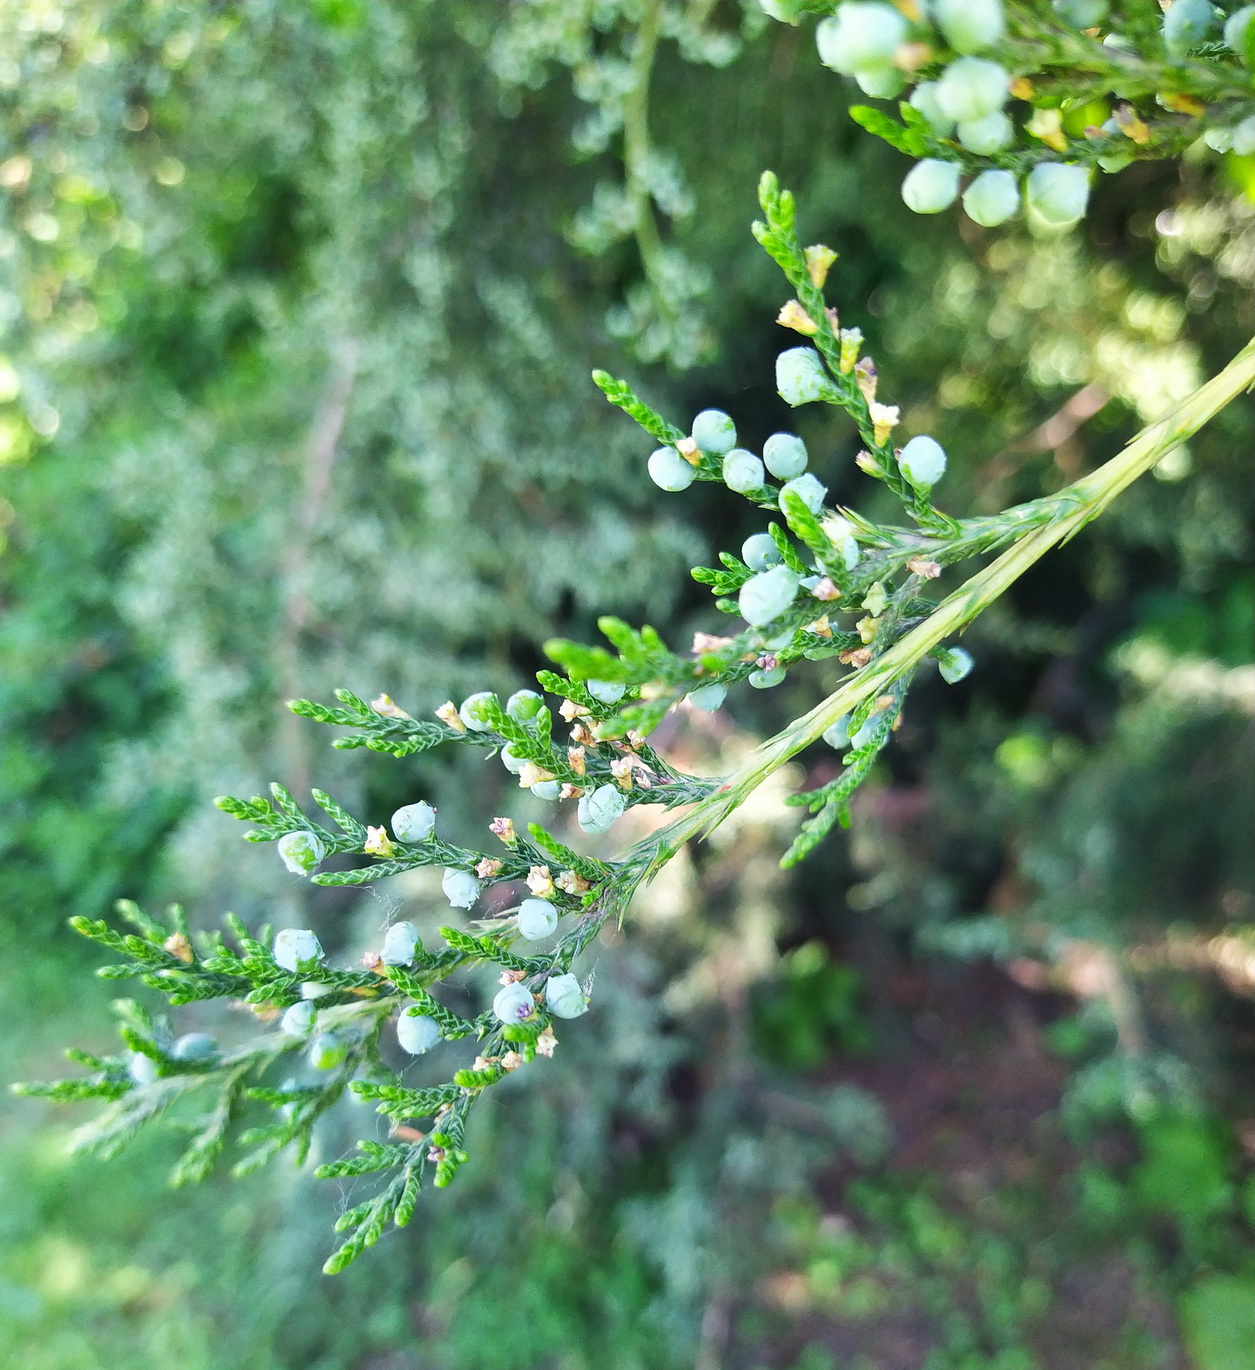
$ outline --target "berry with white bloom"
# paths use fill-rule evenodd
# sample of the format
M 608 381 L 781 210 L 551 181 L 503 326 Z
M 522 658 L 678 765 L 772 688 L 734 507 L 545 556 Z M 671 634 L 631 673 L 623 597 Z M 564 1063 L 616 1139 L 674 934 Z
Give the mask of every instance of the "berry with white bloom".
M 472 907 L 478 898 L 480 891 L 480 883 L 470 872 L 454 869 L 447 869 L 442 879 L 442 890 L 450 905 L 455 908 L 468 909 Z
M 776 362 L 776 377 L 778 393 L 792 407 L 825 399 L 834 389 L 819 354 L 814 348 L 799 347 L 787 350 L 779 355 Z
M 769 533 L 756 533 L 747 538 L 742 547 L 742 559 L 752 571 L 762 571 L 782 562 L 782 553 Z
M 979 155 L 988 156 L 1009 145 L 1013 139 L 1014 131 L 1010 118 L 1003 111 L 996 111 L 977 120 L 962 122 L 957 127 L 958 140 L 969 150 Z
M 962 57 L 951 63 L 938 80 L 936 98 L 943 113 L 957 122 L 975 121 L 1001 109 L 1009 98 L 1009 73 L 996 62 L 976 57 Z
M 652 481 L 663 490 L 673 492 L 683 491 L 691 485 L 696 477 L 695 468 L 679 454 L 675 447 L 667 446 L 655 450 L 648 460 L 648 473 Z
M 937 81 L 925 81 L 916 86 L 909 100 L 909 104 L 923 115 L 933 133 L 940 138 L 948 137 L 954 127 L 954 120 L 943 111 L 937 98 Z
M 770 17 L 786 23 L 793 23 L 799 16 L 803 9 L 805 0 L 758 0 L 761 9 Z
M 825 730 L 822 735 L 822 740 L 836 750 L 842 750 L 850 746 L 849 724 L 851 715 L 845 714 L 840 717 Z
M 134 1084 L 143 1086 L 154 1083 L 159 1075 L 158 1065 L 151 1057 L 139 1052 L 131 1052 L 127 1064 L 127 1072 Z
M 727 692 L 726 687 L 720 684 L 713 683 L 698 688 L 690 692 L 687 697 L 691 704 L 703 712 L 715 714 L 725 701 Z
M 311 831 L 304 830 L 286 833 L 277 843 L 277 850 L 284 864 L 292 874 L 305 876 L 311 874 L 326 855 L 326 848 L 321 838 Z
M 281 1030 L 287 1035 L 297 1038 L 305 1038 L 313 1030 L 317 1015 L 316 1005 L 307 999 L 290 1006 L 284 1013 L 280 1022 Z
M 1230 130 L 1230 148 L 1240 156 L 1246 156 L 1255 151 L 1255 116 L 1249 116 Z
M 818 514 L 822 508 L 827 489 L 812 473 L 806 473 L 785 483 L 781 490 L 781 496 L 789 492 L 800 498 L 807 509 L 813 514 Z
M 423 1054 L 437 1044 L 441 1038 L 440 1026 L 435 1019 L 422 1013 L 416 1005 L 403 1010 L 397 1021 L 397 1037 L 399 1045 L 408 1053 L 414 1055 Z
M 1020 196 L 1015 178 L 1010 172 L 1002 170 L 991 170 L 980 173 L 963 194 L 963 209 L 973 221 L 985 227 L 994 227 L 1011 218 L 1019 208 Z
M 856 751 L 861 749 L 871 742 L 881 718 L 877 715 L 871 715 L 850 738 L 850 745 Z
M 400 921 L 389 926 L 386 932 L 381 950 L 381 958 L 385 964 L 403 966 L 412 964 L 421 942 L 419 931 L 413 923 L 406 921 Z
M 501 989 L 496 995 L 493 1002 L 493 1012 L 500 1021 L 508 1025 L 516 1025 L 532 1018 L 536 1010 L 535 1000 L 531 992 L 522 983 L 513 983 Z
M 320 1033 L 311 1043 L 308 1056 L 309 1062 L 315 1069 L 324 1071 L 333 1069 L 344 1061 L 347 1055 L 347 1044 L 332 1033 Z
M 1169 55 L 1181 58 L 1204 40 L 1215 22 L 1216 10 L 1209 0 L 1174 0 L 1172 6 L 1163 17 L 1162 26 L 1163 39 Z
M 948 683 L 952 684 L 960 682 L 969 674 L 973 667 L 974 661 L 970 653 L 959 647 L 938 650 L 935 654 L 942 678 Z
M 1005 34 L 1005 19 L 1001 0 L 934 0 L 932 12 L 950 46 L 960 53 L 970 54 L 991 46 Z
M 905 87 L 906 81 L 904 73 L 892 67 L 876 67 L 878 68 L 856 70 L 852 75 L 856 83 L 864 93 L 873 98 L 890 99 L 900 94 Z
M 806 469 L 808 458 L 807 449 L 802 439 L 792 433 L 773 433 L 765 442 L 763 452 L 763 460 L 768 471 L 779 479 L 785 480 L 800 476 Z
M 902 183 L 901 192 L 904 203 L 916 214 L 930 214 L 942 212 L 955 201 L 959 188 L 959 168 L 956 164 L 928 157 L 918 161 L 907 174 Z
M 1059 17 L 1081 29 L 1087 29 L 1099 26 L 1107 16 L 1109 6 L 1107 0 L 1052 0 L 1053 7 Z
M 545 1003 L 550 1013 L 558 1018 L 571 1019 L 581 1016 L 587 1009 L 587 999 L 579 982 L 573 974 L 568 973 L 551 976 L 545 983 Z
M 172 1046 L 170 1054 L 176 1060 L 187 1062 L 205 1061 L 215 1058 L 219 1053 L 218 1043 L 214 1037 L 205 1033 L 190 1033 L 179 1037 Z
M 1252 27 L 1255 23 L 1255 5 L 1247 5 L 1236 11 L 1226 20 L 1223 31 L 1225 43 L 1240 57 L 1245 59 L 1252 33 Z
M 551 935 L 558 925 L 559 915 L 555 906 L 546 899 L 530 898 L 523 901 L 518 911 L 517 922 L 519 933 L 528 941 L 539 941 Z
M 577 820 L 582 830 L 591 834 L 604 834 L 623 813 L 627 806 L 626 797 L 616 784 L 605 784 L 580 798 L 577 810 Z
M 512 694 L 506 703 L 506 712 L 509 717 L 520 723 L 527 724 L 534 721 L 544 706 L 543 698 L 539 693 L 525 688 Z
M 1053 162 L 1044 162 L 1036 166 L 1029 175 L 1027 186 L 1027 201 L 1034 213 L 1049 227 L 1063 227 L 1076 222 L 1084 216 L 1089 196 L 1089 179 L 1087 171 L 1082 166 Z
M 459 716 L 467 729 L 473 731 L 488 731 L 493 727 L 492 722 L 487 713 L 487 706 L 499 704 L 496 695 L 490 692 L 482 691 L 469 696 L 460 706 Z
M 798 585 L 798 576 L 784 565 L 753 575 L 741 588 L 738 599 L 740 613 L 749 625 L 759 627 L 772 622 L 788 609 L 796 596 Z
M 279 966 L 293 974 L 314 970 L 321 962 L 325 954 L 318 939 L 310 929 L 283 929 L 275 936 L 272 950 L 273 958 Z
M 820 61 L 834 71 L 847 75 L 889 67 L 896 51 L 906 41 L 908 30 L 907 21 L 893 6 L 880 0 L 845 0 L 835 15 L 822 21 L 815 32 Z
M 777 686 L 784 681 L 786 674 L 785 667 L 777 666 L 766 670 L 757 670 L 751 673 L 747 679 L 749 686 L 758 689 L 768 689 Z
M 527 763 L 525 759 L 517 756 L 511 746 L 503 747 L 500 756 L 504 766 L 511 774 L 518 774 Z
M 930 436 L 920 435 L 911 439 L 903 448 L 898 458 L 900 469 L 911 485 L 918 489 L 927 489 L 937 483 L 946 470 L 946 455 L 943 447 Z
M 692 427 L 692 437 L 702 451 L 714 456 L 722 456 L 733 448 L 736 442 L 736 427 L 731 417 L 722 411 L 715 409 L 707 409 L 698 414 L 694 420 Z
M 626 685 L 621 682 L 589 679 L 585 683 L 586 688 L 591 695 L 600 702 L 607 705 L 612 705 L 618 702 L 626 692 Z
M 531 792 L 539 798 L 546 802 L 557 802 L 561 797 L 562 783 L 556 780 L 545 780 L 537 782 L 530 786 Z
M 433 834 L 436 815 L 435 809 L 423 800 L 400 808 L 391 815 L 392 830 L 397 840 L 408 843 L 417 843 L 429 839 Z
M 724 483 L 736 493 L 749 494 L 762 489 L 764 482 L 764 465 L 757 456 L 745 449 L 737 448 L 728 453 L 723 459 L 721 473 Z

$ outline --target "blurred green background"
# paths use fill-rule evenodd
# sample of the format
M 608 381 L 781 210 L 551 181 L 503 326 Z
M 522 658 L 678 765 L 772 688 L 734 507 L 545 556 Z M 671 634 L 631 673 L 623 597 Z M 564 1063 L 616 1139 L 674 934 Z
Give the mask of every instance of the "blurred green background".
M 751 446 L 779 426 L 801 430 L 835 499 L 876 509 L 841 422 L 781 405 L 771 377 L 784 284 L 748 235 L 757 172 L 770 166 L 801 196 L 803 237 L 841 250 L 828 293 L 866 336 L 907 431 L 934 431 L 952 455 L 946 508 L 982 512 L 1049 491 L 1101 461 L 1255 333 L 1255 162 L 1204 155 L 1103 179 L 1082 229 L 1053 240 L 910 216 L 896 194 L 906 162 L 849 123 L 843 84 L 815 62 L 811 37 L 731 0 L 6 0 L 0 7 L 0 755 L 0 1057 L 5 1080 L 62 1074 L 61 1047 L 109 1042 L 109 988 L 64 921 L 121 898 L 185 902 L 199 927 L 223 913 L 312 924 L 337 955 L 357 955 L 397 905 L 422 921 L 438 904 L 423 880 L 375 893 L 300 888 L 208 802 L 280 778 L 299 792 L 316 782 L 375 816 L 422 792 L 466 835 L 498 809 L 500 771 L 438 756 L 403 762 L 334 750 L 282 700 L 385 690 L 415 714 L 472 690 L 525 684 L 551 634 L 591 639 L 599 612 L 653 622 L 678 644 L 713 615 L 685 570 L 754 531 L 748 506 L 711 486 L 663 496 L 643 476 L 648 446 L 586 380 L 594 364 L 627 376 L 679 423 L 710 403 L 730 410 Z M 1241 402 L 1033 573 L 967 635 L 979 669 L 957 689 L 922 679 L 895 745 L 856 805 L 853 828 L 786 877 L 775 866 L 797 816 L 782 794 L 835 764 L 819 750 L 659 880 L 623 931 L 596 947 L 597 1006 L 549 1065 L 480 1116 L 473 1163 L 401 1233 L 333 1282 L 317 1273 L 350 1190 L 289 1169 L 173 1193 L 164 1179 L 179 1138 L 156 1136 L 109 1164 L 66 1156 L 73 1114 L 7 1098 L 0 1106 L 0 1351 L 19 1370 L 348 1370 L 1071 1370 L 1255 1368 L 1255 888 L 1252 881 L 1251 405 Z M 817 699 L 834 681 L 822 665 L 670 739 L 685 760 L 716 768 Z M 328 1121 L 323 1155 L 336 1155 L 370 1118 L 350 1103 Z M 624 189 L 624 123 L 639 175 Z M 219 1026 L 191 1008 L 178 1029 Z

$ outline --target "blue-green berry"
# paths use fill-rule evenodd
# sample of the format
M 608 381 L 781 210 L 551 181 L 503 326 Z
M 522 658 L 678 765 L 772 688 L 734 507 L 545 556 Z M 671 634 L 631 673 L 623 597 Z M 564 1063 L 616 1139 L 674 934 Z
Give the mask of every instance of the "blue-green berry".
M 278 853 L 287 869 L 295 875 L 307 876 L 313 872 L 326 855 L 326 846 L 318 835 L 310 831 L 304 830 L 287 833 L 278 840 L 277 847 Z
M 890 66 L 897 49 L 907 40 L 908 24 L 899 12 L 883 0 L 845 0 L 834 16 L 823 20 L 817 28 L 816 41 L 821 62 L 831 69 L 846 75 Z
M 909 104 L 922 115 L 935 135 L 940 138 L 948 137 L 954 128 L 954 120 L 943 111 L 937 98 L 937 81 L 925 81 L 916 86 L 909 99 Z
M 462 909 L 470 909 L 479 897 L 481 883 L 470 872 L 454 869 L 446 869 L 442 879 L 442 890 L 451 907 Z
M 834 387 L 825 370 L 821 357 L 814 348 L 798 347 L 787 350 L 779 355 L 776 362 L 776 375 L 778 394 L 792 407 L 821 400 L 833 393 Z
M 385 964 L 403 966 L 412 964 L 421 943 L 419 931 L 412 922 L 400 921 L 389 926 L 386 931 L 381 950 L 381 958 Z
M 1234 130 L 1230 128 L 1210 128 L 1205 130 L 1202 136 L 1205 144 L 1214 151 L 1221 153 L 1233 150 L 1234 136 Z
M 979 155 L 988 156 L 1009 145 L 1014 138 L 1014 129 L 1010 119 L 1003 111 L 996 111 L 976 120 L 959 123 L 957 127 L 957 137 L 961 144 L 969 150 Z
M 518 774 L 528 762 L 523 758 L 517 755 L 512 747 L 508 745 L 502 748 L 500 756 L 504 766 L 511 774 Z
M 493 1002 L 493 1012 L 500 1021 L 508 1025 L 516 1025 L 530 1019 L 535 1015 L 536 1007 L 535 1000 L 531 992 L 522 983 L 513 983 L 502 988 L 495 996 Z
M 558 925 L 559 915 L 555 906 L 547 900 L 539 898 L 528 898 L 521 903 L 517 916 L 517 925 L 520 935 L 530 941 L 539 941 L 551 935 Z
M 882 721 L 880 715 L 873 715 L 863 722 L 861 726 L 850 737 L 851 748 L 855 751 L 860 750 L 868 745 L 872 741 L 878 725 Z
M 1086 169 L 1078 165 L 1053 162 L 1044 162 L 1036 166 L 1029 175 L 1027 185 L 1027 201 L 1034 213 L 1048 226 L 1061 228 L 1076 222 L 1083 217 L 1088 203 L 1089 179 Z
M 683 491 L 691 485 L 696 477 L 695 468 L 673 447 L 668 446 L 655 450 L 648 460 L 648 473 L 652 481 L 663 490 L 673 492 Z
M 737 448 L 728 453 L 723 459 L 721 471 L 723 482 L 736 493 L 748 494 L 758 491 L 763 487 L 765 478 L 763 464 L 757 456 L 745 449 Z
M 716 409 L 708 409 L 699 413 L 693 421 L 691 436 L 702 451 L 711 455 L 722 456 L 733 448 L 736 442 L 736 430 L 734 422 L 728 414 Z
M 836 750 L 843 750 L 849 747 L 851 739 L 849 731 L 850 715 L 846 713 L 833 722 L 822 734 L 822 740 Z
M 154 1083 L 159 1077 L 159 1068 L 157 1062 L 144 1053 L 132 1051 L 127 1060 L 127 1072 L 133 1083 L 142 1086 Z
M 1174 57 L 1183 57 L 1206 38 L 1215 23 L 1216 11 L 1210 0 L 1176 0 L 1162 19 L 1162 34 L 1167 52 Z
M 527 689 L 523 689 L 511 694 L 506 705 L 506 714 L 519 723 L 528 724 L 534 721 L 544 707 L 543 697 L 537 692 Z
M 1098 27 L 1106 19 L 1109 7 L 1108 0 L 1052 0 L 1053 8 L 1060 18 L 1080 29 L 1087 29 Z
M 969 218 L 984 227 L 993 227 L 1003 223 L 1017 212 L 1020 202 L 1019 190 L 1013 173 L 1002 170 L 988 170 L 976 177 L 963 194 L 963 207 Z
M 1247 5 L 1234 12 L 1225 22 L 1223 33 L 1225 42 L 1241 59 L 1246 60 L 1252 36 L 1252 27 L 1255 22 L 1255 5 Z
M 473 731 L 490 731 L 493 727 L 493 721 L 488 711 L 494 707 L 499 708 L 499 701 L 493 692 L 482 691 L 471 695 L 462 704 L 459 709 L 459 717 L 467 729 Z
M 1003 108 L 1009 96 L 1010 74 L 997 63 L 986 59 L 971 57 L 961 57 L 950 64 L 938 80 L 936 95 L 937 103 L 945 115 L 959 123 L 978 120 Z
M 804 10 L 805 0 L 758 0 L 759 7 L 769 16 L 781 22 L 793 24 Z
M 545 1003 L 548 1010 L 553 1016 L 565 1019 L 573 1019 L 585 1013 L 587 1009 L 587 998 L 578 980 L 573 974 L 566 973 L 552 976 L 545 983 Z
M 205 1033 L 189 1033 L 181 1036 L 175 1041 L 170 1051 L 171 1057 L 180 1061 L 189 1062 L 208 1061 L 219 1055 L 218 1043 L 212 1035 Z
M 604 834 L 623 813 L 627 806 L 626 797 L 616 784 L 605 784 L 580 797 L 577 809 L 577 821 L 584 832 L 592 834 Z
M 853 74 L 854 81 L 867 96 L 879 99 L 893 99 L 904 90 L 906 85 L 906 78 L 904 73 L 892 67 L 876 67 L 878 68 L 856 70 Z
M 920 435 L 911 439 L 902 449 L 898 458 L 900 469 L 911 485 L 918 489 L 926 489 L 936 484 L 946 470 L 946 455 L 943 447 L 928 435 Z
M 968 54 L 990 47 L 1005 34 L 1005 17 L 1001 0 L 933 0 L 932 12 L 949 45 L 959 53 Z
M 693 706 L 706 713 L 715 713 L 724 703 L 727 693 L 726 687 L 720 684 L 714 683 L 696 688 L 688 693 L 687 698 Z
M 747 677 L 748 684 L 755 689 L 770 689 L 782 683 L 787 675 L 784 667 L 778 666 L 767 670 L 756 670 Z
M 751 571 L 762 571 L 780 563 L 783 558 L 779 548 L 769 533 L 758 533 L 750 536 L 742 545 L 742 559 Z
M 805 444 L 801 438 L 791 433 L 773 433 L 764 443 L 763 460 L 768 471 L 777 478 L 787 480 L 800 475 L 805 471 L 808 460 L 808 452 Z
M 947 683 L 954 684 L 964 679 L 972 670 L 974 661 L 970 653 L 960 647 L 937 650 L 934 654 L 938 662 L 940 674 Z
M 401 807 L 392 814 L 391 823 L 393 833 L 397 840 L 406 843 L 418 843 L 427 840 L 433 835 L 436 815 L 434 807 L 424 801 L 419 801 L 412 804 Z
M 772 622 L 787 610 L 796 596 L 798 585 L 798 576 L 786 566 L 781 565 L 756 574 L 746 581 L 739 592 L 738 603 L 741 615 L 751 626 L 760 627 Z
M 278 965 L 293 974 L 311 971 L 321 963 L 324 953 L 318 938 L 310 929 L 283 929 L 275 935 L 272 950 L 273 958 Z
M 290 1006 L 284 1013 L 280 1021 L 281 1030 L 287 1035 L 300 1039 L 307 1037 L 315 1026 L 317 1015 L 316 1005 L 312 1001 L 303 1000 Z
M 1240 156 L 1248 156 L 1255 151 L 1255 116 L 1250 116 L 1240 122 L 1230 130 L 1230 148 Z
M 622 699 L 626 691 L 626 685 L 622 682 L 592 679 L 585 682 L 585 687 L 592 696 L 601 703 L 607 705 L 614 705 Z
M 422 1013 L 418 1006 L 410 1006 L 402 1012 L 398 1018 L 396 1027 L 398 1043 L 408 1054 L 417 1055 L 427 1052 L 441 1040 L 440 1025 L 435 1019 Z
M 956 164 L 933 158 L 926 158 L 917 162 L 904 178 L 901 189 L 902 198 L 909 209 L 918 214 L 940 213 L 950 206 L 957 197 L 959 189 L 959 168 Z
M 827 491 L 826 487 L 811 473 L 806 473 L 785 483 L 781 488 L 781 505 L 783 509 L 783 495 L 792 494 L 799 498 L 807 509 L 813 514 L 817 514 L 821 511 Z
M 309 1048 L 308 1059 L 311 1066 L 320 1071 L 331 1070 L 343 1063 L 348 1053 L 347 1043 L 332 1033 L 320 1033 L 313 1040 Z
M 560 799 L 562 786 L 558 780 L 544 780 L 537 782 L 530 787 L 531 793 L 546 802 L 556 802 Z

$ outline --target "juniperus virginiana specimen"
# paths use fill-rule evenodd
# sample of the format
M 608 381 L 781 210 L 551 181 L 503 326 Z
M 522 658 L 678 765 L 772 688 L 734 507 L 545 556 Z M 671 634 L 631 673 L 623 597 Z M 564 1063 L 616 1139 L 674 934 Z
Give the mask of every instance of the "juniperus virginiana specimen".
M 783 862 L 799 861 L 846 815 L 849 798 L 891 738 L 914 675 L 932 657 L 947 681 L 961 681 L 974 663 L 951 639 L 1045 552 L 1074 533 L 1255 379 L 1255 345 L 1110 462 L 1057 494 L 984 518 L 956 519 L 933 502 L 946 465 L 944 449 L 926 433 L 897 446 L 899 413 L 880 396 L 877 369 L 857 329 L 845 329 L 823 290 L 836 253 L 821 245 L 803 248 L 795 230 L 793 198 L 767 173 L 759 187 L 764 219 L 753 231 L 793 288 L 779 321 L 810 341 L 779 356 L 777 386 L 789 404 L 829 403 L 853 422 L 863 443 L 857 465 L 898 497 L 907 521 L 891 526 L 830 506 L 796 436 L 775 434 L 760 457 L 737 447 L 733 418 L 704 410 L 688 433 L 658 415 L 624 383 L 598 371 L 596 384 L 658 444 L 647 470 L 668 491 L 698 480 L 729 483 L 769 516 L 767 527 L 715 567 L 694 570 L 731 622 L 727 634 L 699 633 L 689 652 L 674 652 L 655 630 L 602 619 L 608 649 L 554 641 L 547 650 L 561 670 L 537 676 L 561 718 L 537 693 L 523 690 L 505 702 L 485 691 L 417 720 L 383 694 L 370 703 L 341 691 L 336 707 L 296 700 L 294 712 L 348 731 L 334 743 L 406 757 L 445 744 L 496 752 L 523 788 L 574 808 L 577 832 L 607 834 L 629 806 L 656 803 L 686 812 L 614 859 L 584 854 L 544 827 L 493 818 L 482 848 L 457 847 L 442 836 L 438 816 L 419 798 L 377 826 L 362 822 L 319 789 L 312 795 L 326 822 L 277 785 L 270 800 L 222 798 L 220 808 L 251 825 L 250 841 L 275 842 L 289 871 L 323 885 L 359 885 L 421 866 L 440 867 L 451 914 L 439 947 L 423 947 L 415 929 L 399 924 L 361 969 L 333 968 L 308 929 L 250 930 L 228 917 L 231 938 L 193 939 L 177 910 L 165 924 L 126 904 L 130 934 L 86 918 L 73 925 L 119 957 L 104 976 L 139 979 L 175 1006 L 217 997 L 242 1002 L 268 1027 L 252 1040 L 224 1051 L 201 1033 L 179 1038 L 135 1002 L 120 1003 L 124 1052 L 105 1058 L 72 1053 L 90 1077 L 24 1088 L 27 1093 L 107 1103 L 79 1141 L 108 1154 L 186 1093 L 211 1099 L 202 1127 L 176 1168 L 177 1183 L 203 1177 L 217 1160 L 245 1111 L 271 1110 L 271 1119 L 240 1131 L 237 1170 L 250 1170 L 289 1148 L 303 1160 L 319 1117 L 349 1088 L 394 1124 L 388 1141 L 362 1140 L 355 1155 L 318 1168 L 325 1178 L 381 1173 L 383 1185 L 336 1224 L 346 1239 L 325 1266 L 338 1272 L 393 1225 L 409 1223 L 424 1181 L 447 1186 L 466 1159 L 467 1116 L 487 1089 L 556 1049 L 557 1025 L 587 1012 L 593 986 L 576 973 L 576 961 L 608 918 L 622 918 L 634 892 L 689 840 L 709 831 L 785 761 L 821 737 L 843 752 L 843 774 L 794 800 L 810 813 Z M 648 744 L 664 714 L 687 697 L 712 710 L 741 682 L 767 689 L 806 662 L 835 656 L 850 668 L 840 688 L 720 781 L 683 774 Z M 474 1040 L 474 1055 L 443 1084 L 410 1089 L 387 1064 L 384 1032 L 394 1022 L 401 1050 L 419 1056 L 441 1041 Z M 500 985 L 471 1017 L 456 1011 L 434 991 L 451 976 L 480 962 L 497 967 Z M 1003 547 L 1006 551 L 938 604 L 926 592 L 945 568 Z M 506 884 L 518 895 L 514 909 L 484 924 L 473 917 L 484 888 Z M 362 858 L 352 869 L 321 870 L 330 856 Z

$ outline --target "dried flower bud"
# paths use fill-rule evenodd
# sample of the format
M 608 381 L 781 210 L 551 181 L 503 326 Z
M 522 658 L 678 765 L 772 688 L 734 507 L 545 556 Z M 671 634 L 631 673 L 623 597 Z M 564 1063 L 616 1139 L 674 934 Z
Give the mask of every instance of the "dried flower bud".
M 896 406 L 883 405 L 873 402 L 868 405 L 873 426 L 873 436 L 877 444 L 883 444 L 887 442 L 892 430 L 900 421 L 900 409 Z
M 511 819 L 503 817 L 495 817 L 489 825 L 489 831 L 508 846 L 513 846 L 517 839 L 515 829 Z
M 841 597 L 841 591 L 829 576 L 823 576 L 811 590 L 812 596 L 822 601 L 835 601 Z
M 370 704 L 371 709 L 382 716 L 399 719 L 408 719 L 412 716 L 397 706 L 390 696 L 385 693 L 380 693 Z
M 536 1051 L 538 1055 L 548 1058 L 552 1057 L 557 1044 L 557 1039 L 551 1028 L 546 1027 L 536 1039 Z
M 476 864 L 475 873 L 480 880 L 488 880 L 497 875 L 503 867 L 503 863 L 499 859 L 484 857 Z
M 830 267 L 837 259 L 837 253 L 825 245 L 817 244 L 805 248 L 805 257 L 808 274 L 814 286 L 818 289 L 823 289 Z
M 856 327 L 841 330 L 839 335 L 840 347 L 839 368 L 842 374 L 850 374 L 857 360 L 863 340 L 861 330 Z
M 554 891 L 554 885 L 549 867 L 544 865 L 530 867 L 526 883 L 533 895 L 540 897 L 546 897 Z
M 511 1073 L 524 1064 L 522 1055 L 512 1050 L 505 1053 L 500 1059 L 501 1068 L 507 1073 Z
M 576 872 L 568 870 L 563 872 L 556 878 L 555 883 L 559 889 L 572 896 L 579 896 L 587 892 L 591 887 L 589 882 L 581 877 Z
M 585 751 L 584 746 L 573 746 L 567 749 L 568 764 L 576 775 L 583 776 L 586 770 Z
M 813 336 L 819 331 L 818 326 L 799 302 L 795 299 L 790 299 L 780 310 L 776 319 L 778 325 L 791 329 L 805 336 Z
M 912 557 L 905 563 L 908 571 L 924 579 L 934 579 L 940 576 L 941 568 L 937 562 L 919 557 Z
M 188 939 L 182 932 L 176 932 L 163 941 L 163 950 L 186 963 L 190 963 L 194 960 L 192 948 Z
M 375 827 L 367 825 L 367 838 L 363 845 L 366 853 L 382 858 L 387 858 L 395 855 L 396 849 L 383 826 Z
M 560 799 L 565 800 L 574 798 L 577 799 L 583 795 L 585 789 L 572 783 L 567 782 L 562 784 L 559 794 Z
M 838 659 L 843 664 L 849 665 L 857 670 L 867 665 L 871 660 L 873 655 L 870 649 L 865 646 L 840 653 Z
M 855 378 L 859 389 L 869 404 L 875 400 L 877 388 L 877 369 L 873 360 L 870 356 L 865 356 L 859 360 L 854 369 Z
M 563 701 L 559 711 L 561 716 L 566 722 L 571 723 L 577 718 L 588 717 L 590 712 L 587 708 L 568 699 Z

